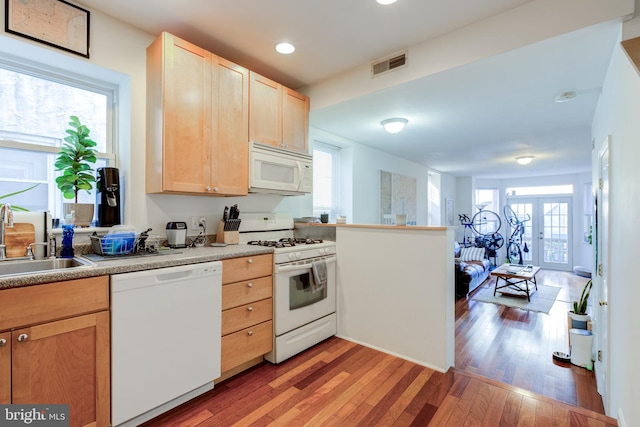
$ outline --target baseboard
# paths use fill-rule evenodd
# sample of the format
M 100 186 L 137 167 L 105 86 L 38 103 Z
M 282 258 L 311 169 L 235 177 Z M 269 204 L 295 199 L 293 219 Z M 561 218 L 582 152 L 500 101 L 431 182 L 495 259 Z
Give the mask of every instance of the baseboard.
M 627 426 L 626 422 L 622 413 L 622 409 L 620 407 L 618 410 L 618 414 L 617 418 L 618 422 L 618 427 L 627 427 Z

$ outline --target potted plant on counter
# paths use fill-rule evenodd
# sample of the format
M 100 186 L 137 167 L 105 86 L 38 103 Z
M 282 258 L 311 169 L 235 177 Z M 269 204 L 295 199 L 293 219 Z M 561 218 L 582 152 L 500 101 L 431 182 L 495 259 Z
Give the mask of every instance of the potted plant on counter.
M 573 302 L 573 310 L 569 312 L 569 317 L 571 321 L 569 325 L 569 329 L 575 328 L 576 329 L 588 329 L 588 322 L 590 321 L 590 317 L 587 313 L 588 301 L 592 287 L 592 280 L 590 279 L 585 285 L 583 289 L 579 300 Z
M 65 142 L 61 148 L 55 163 L 56 171 L 63 171 L 63 174 L 56 178 L 56 183 L 65 199 L 74 199 L 74 203 L 64 203 L 64 219 L 73 218 L 77 226 L 89 226 L 93 220 L 94 212 L 94 203 L 78 203 L 78 193 L 83 190 L 90 193 L 96 180 L 92 166 L 97 161 L 95 148 L 96 144 L 89 136 L 90 130 L 80 122 L 77 116 L 70 116 L 70 129 L 65 130 L 68 135 L 64 138 Z

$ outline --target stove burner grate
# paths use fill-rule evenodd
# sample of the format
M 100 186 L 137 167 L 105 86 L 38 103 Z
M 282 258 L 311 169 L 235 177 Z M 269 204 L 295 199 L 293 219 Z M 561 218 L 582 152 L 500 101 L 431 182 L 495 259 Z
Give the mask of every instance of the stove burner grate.
M 255 240 L 247 242 L 248 245 L 254 245 L 271 247 L 278 248 L 290 247 L 298 245 L 303 245 L 323 243 L 323 239 L 299 238 L 282 238 L 278 241 L 268 240 Z

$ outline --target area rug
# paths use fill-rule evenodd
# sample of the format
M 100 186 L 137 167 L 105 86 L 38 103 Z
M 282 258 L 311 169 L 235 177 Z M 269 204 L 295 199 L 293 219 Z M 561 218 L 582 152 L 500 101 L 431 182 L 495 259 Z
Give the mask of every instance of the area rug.
M 531 302 L 527 300 L 526 295 L 521 296 L 503 295 L 498 291 L 494 297 L 494 286 L 483 288 L 471 299 L 477 301 L 491 303 L 524 310 L 545 313 L 548 315 L 561 289 L 558 287 L 547 286 L 539 284 L 537 291 L 530 295 Z

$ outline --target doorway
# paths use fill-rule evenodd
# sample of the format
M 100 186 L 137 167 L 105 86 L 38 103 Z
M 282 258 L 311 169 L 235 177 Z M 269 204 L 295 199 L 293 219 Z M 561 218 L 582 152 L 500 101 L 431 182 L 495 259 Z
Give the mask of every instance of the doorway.
M 572 205 L 570 197 L 541 197 L 537 198 L 507 198 L 507 203 L 523 223 L 524 229 L 521 245 L 523 263 L 536 265 L 545 268 L 564 271 L 570 271 L 573 265 L 572 260 L 573 255 L 572 244 Z M 507 220 L 507 240 L 514 230 Z

